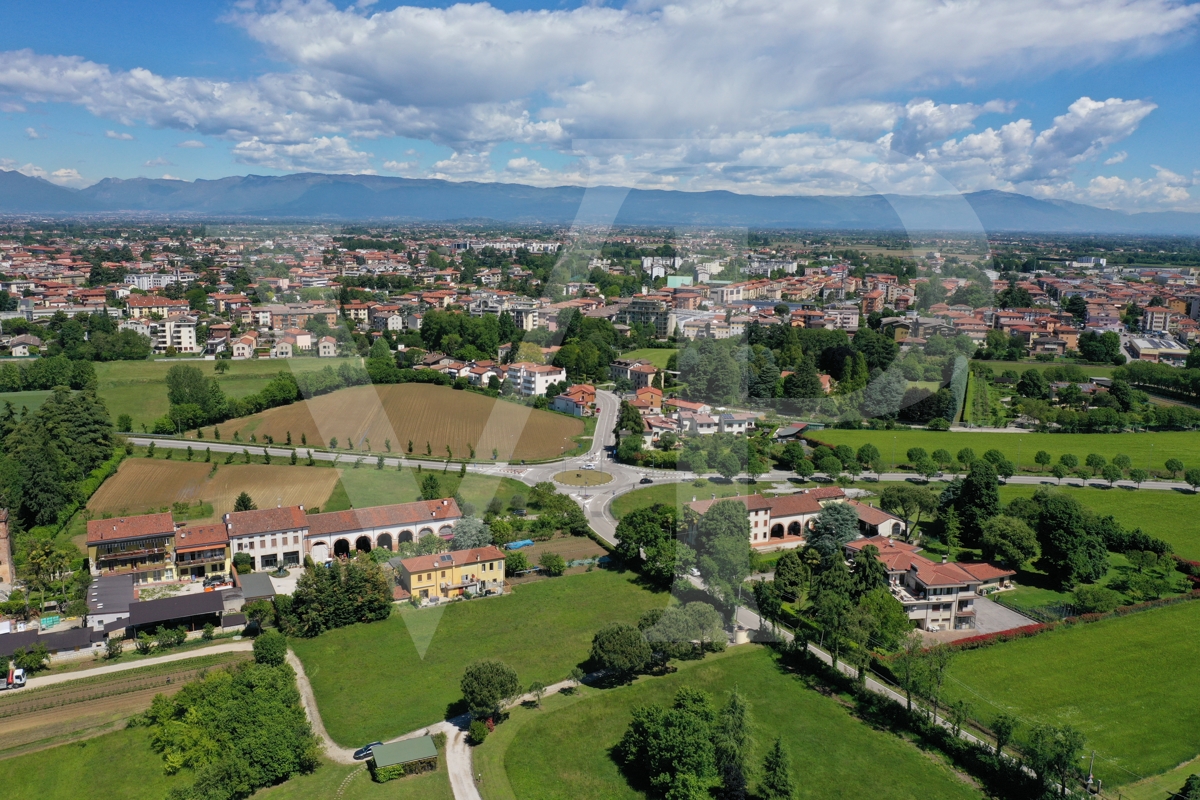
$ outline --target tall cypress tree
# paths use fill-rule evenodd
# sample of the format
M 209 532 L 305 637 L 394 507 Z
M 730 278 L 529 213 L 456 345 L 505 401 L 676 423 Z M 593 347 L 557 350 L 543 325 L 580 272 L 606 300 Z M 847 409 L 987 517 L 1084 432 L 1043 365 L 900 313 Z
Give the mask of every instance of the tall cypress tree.
M 775 744 L 765 757 L 763 767 L 763 777 L 759 787 L 759 796 L 765 800 L 793 800 L 796 790 L 790 771 L 790 760 L 782 745 L 781 739 L 777 738 Z
M 749 736 L 747 714 L 747 703 L 735 689 L 719 714 L 714 731 L 715 758 L 718 772 L 722 781 L 721 797 L 725 800 L 745 800 L 747 794 L 746 771 L 746 754 L 749 744 Z

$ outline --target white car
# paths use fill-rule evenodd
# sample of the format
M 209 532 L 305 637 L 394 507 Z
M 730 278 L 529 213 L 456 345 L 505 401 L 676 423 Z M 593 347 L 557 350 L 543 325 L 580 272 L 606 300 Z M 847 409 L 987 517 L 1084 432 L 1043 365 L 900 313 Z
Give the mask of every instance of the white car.
M 590 470 L 594 470 L 596 466 L 592 463 L 587 463 L 584 465 L 584 469 Z

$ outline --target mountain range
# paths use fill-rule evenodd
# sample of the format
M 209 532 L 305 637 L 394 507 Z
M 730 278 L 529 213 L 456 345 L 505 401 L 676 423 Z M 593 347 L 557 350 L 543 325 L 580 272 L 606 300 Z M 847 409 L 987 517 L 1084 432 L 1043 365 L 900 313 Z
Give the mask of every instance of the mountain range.
M 467 182 L 375 176 L 308 173 L 277 176 L 234 176 L 215 180 L 105 179 L 84 189 L 70 189 L 13 171 L 0 171 L 0 214 L 65 216 L 131 214 L 255 220 L 381 220 L 442 222 L 471 220 L 510 223 L 724 226 L 777 229 L 977 232 L 1035 232 L 1152 235 L 1200 235 L 1200 214 L 1184 212 L 1121 212 L 1060 200 L 1041 200 L 1017 193 L 986 191 L 954 196 L 867 195 L 863 196 L 758 196 L 719 191 L 691 192 L 600 187 L 588 189 L 571 186 L 542 188 L 516 184 Z

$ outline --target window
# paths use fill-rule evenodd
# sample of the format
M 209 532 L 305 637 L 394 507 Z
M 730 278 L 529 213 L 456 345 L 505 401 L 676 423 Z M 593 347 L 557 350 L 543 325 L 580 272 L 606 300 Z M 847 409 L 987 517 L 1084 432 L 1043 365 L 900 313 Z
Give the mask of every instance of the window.
M 299 553 L 297 550 L 283 553 L 283 563 L 287 566 L 298 566 L 300 562 Z
M 278 547 L 278 541 L 276 538 L 272 538 L 271 541 L 271 547 L 274 548 Z
M 447 571 L 443 570 L 441 572 L 441 577 L 444 578 L 446 577 L 446 572 Z
M 243 549 L 243 543 L 239 542 L 237 545 L 237 551 L 242 553 Z
M 299 543 L 299 536 L 297 536 L 299 535 L 293 536 L 292 544 L 294 545 L 298 545 Z
M 250 540 L 249 545 L 249 550 L 254 550 L 255 548 L 255 542 Z

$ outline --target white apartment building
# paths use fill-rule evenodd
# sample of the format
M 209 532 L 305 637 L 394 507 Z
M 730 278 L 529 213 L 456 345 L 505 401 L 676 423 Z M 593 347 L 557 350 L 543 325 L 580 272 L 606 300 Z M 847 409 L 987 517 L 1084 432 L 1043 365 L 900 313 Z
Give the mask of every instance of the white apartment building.
M 303 506 L 290 506 L 229 513 L 225 515 L 224 520 L 229 537 L 231 555 L 246 553 L 254 560 L 254 569 L 259 570 L 274 569 L 281 566 L 297 566 L 301 564 L 305 538 L 308 534 L 309 524 Z
M 147 335 L 151 338 L 153 351 L 157 353 L 164 353 L 169 347 L 173 347 L 177 353 L 198 353 L 201 349 L 197 342 L 196 333 L 197 318 L 184 315 L 173 315 L 160 320 L 152 320 L 144 325 L 148 330 Z
M 524 396 L 533 396 L 544 395 L 550 384 L 566 381 L 566 373 L 564 368 L 547 365 L 539 365 L 526 362 L 519 362 L 508 366 L 507 377 L 518 393 Z

